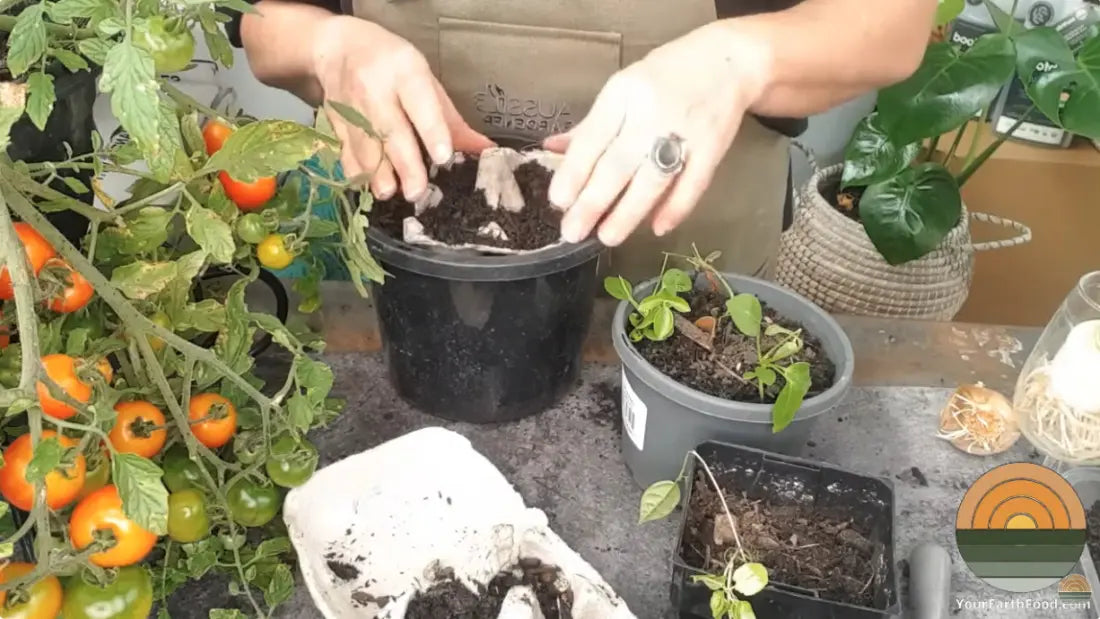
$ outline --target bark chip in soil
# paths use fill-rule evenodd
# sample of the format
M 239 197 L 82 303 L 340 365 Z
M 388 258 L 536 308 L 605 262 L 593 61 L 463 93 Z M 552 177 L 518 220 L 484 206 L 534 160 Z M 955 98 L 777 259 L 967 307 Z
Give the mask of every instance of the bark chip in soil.
M 463 162 L 454 164 L 450 169 L 440 168 L 432 182 L 442 191 L 443 199 L 436 207 L 427 209 L 417 217 L 429 237 L 449 245 L 474 244 L 520 250 L 534 250 L 543 248 L 560 240 L 560 227 L 562 212 L 551 205 L 548 196 L 549 183 L 552 173 L 538 163 L 528 162 L 517 167 L 514 174 L 524 199 L 525 207 L 517 213 L 490 207 L 482 190 L 476 189 L 478 160 L 469 156 Z M 376 201 L 369 215 L 370 224 L 379 228 L 394 239 L 403 239 L 403 220 L 416 214 L 414 206 L 403 198 L 399 193 L 389 200 Z M 505 233 L 507 240 L 496 239 L 477 232 L 491 222 L 495 222 Z
M 515 565 L 500 572 L 476 593 L 453 578 L 453 572 L 413 598 L 410 602 L 404 619 L 497 619 L 505 598 L 510 590 L 519 586 L 527 586 L 534 592 L 544 619 L 572 619 L 573 596 L 567 580 L 556 566 L 545 564 L 534 558 L 522 558 Z

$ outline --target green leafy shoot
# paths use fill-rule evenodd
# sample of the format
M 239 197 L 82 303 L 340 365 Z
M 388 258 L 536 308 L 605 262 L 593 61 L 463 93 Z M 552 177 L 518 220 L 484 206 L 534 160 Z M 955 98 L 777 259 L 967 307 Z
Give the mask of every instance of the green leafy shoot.
M 606 278 L 604 284 L 605 290 L 614 298 L 630 303 L 636 309 L 627 317 L 632 327 L 628 334 L 631 340 L 637 342 L 646 339 L 653 341 L 662 341 L 667 339 L 674 333 L 676 320 L 675 313 L 685 313 L 691 310 L 690 304 L 678 294 L 692 290 L 692 281 L 686 273 L 679 269 L 668 269 L 663 271 L 653 292 L 639 301 L 635 300 L 632 293 L 633 287 L 627 280 L 619 276 Z
M 676 480 L 657 481 L 643 492 L 640 508 L 640 523 L 662 519 L 670 515 L 680 501 L 680 484 L 686 481 L 689 469 L 688 464 L 694 459 L 706 476 L 720 498 L 735 544 L 726 555 L 724 567 L 720 573 L 703 573 L 694 575 L 690 578 L 694 584 L 702 584 L 711 591 L 709 606 L 713 619 L 756 619 L 752 604 L 746 599 L 762 592 L 770 580 L 765 565 L 751 560 L 741 543 L 737 528 L 737 519 L 733 516 L 725 499 L 724 492 L 706 461 L 695 451 L 690 451 L 686 456 Z

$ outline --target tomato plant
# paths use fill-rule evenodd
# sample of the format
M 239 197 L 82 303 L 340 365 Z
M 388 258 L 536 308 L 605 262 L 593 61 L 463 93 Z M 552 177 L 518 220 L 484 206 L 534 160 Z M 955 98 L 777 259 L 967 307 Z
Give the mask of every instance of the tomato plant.
M 70 578 L 64 588 L 64 600 L 62 606 L 62 619 L 147 619 L 151 614 L 154 598 L 152 578 L 144 567 L 130 566 L 119 569 L 111 581 L 102 586 L 85 580 L 78 574 Z
M 289 266 L 293 261 L 295 257 L 293 253 L 287 249 L 285 236 L 279 234 L 273 234 L 266 237 L 257 247 L 257 254 L 261 263 L 267 267 L 275 269 L 283 269 Z
M 263 484 L 248 480 L 240 480 L 228 488 L 227 494 L 230 512 L 234 521 L 246 527 L 260 527 L 271 521 L 277 513 L 280 506 L 278 491 L 271 484 Z
M 101 532 L 108 531 L 113 538 L 104 550 L 91 555 L 91 563 L 106 568 L 128 566 L 143 560 L 156 544 L 157 536 L 146 530 L 125 515 L 117 486 L 107 485 L 86 497 L 77 504 L 71 515 L 69 532 L 72 542 L 77 549 L 83 549 L 103 538 Z
M 169 449 L 163 460 L 163 467 L 164 473 L 163 477 L 164 483 L 170 491 L 175 492 L 191 488 L 200 488 L 203 484 L 202 475 L 198 464 L 189 458 L 186 448 L 181 445 Z
M 92 386 L 77 376 L 77 360 L 70 356 L 62 354 L 52 354 L 42 358 L 41 362 L 47 377 L 55 383 L 61 390 L 66 395 L 79 403 L 88 403 L 93 393 Z M 53 396 L 49 387 L 45 382 L 39 381 L 36 387 L 40 406 L 45 414 L 60 419 L 68 419 L 76 414 L 77 410 L 66 402 Z
M 189 29 L 178 20 L 166 18 L 158 15 L 148 19 L 145 27 L 136 30 L 135 44 L 150 53 L 154 60 L 156 70 L 161 73 L 171 73 L 181 71 L 191 63 L 195 49 L 195 41 Z
M 206 152 L 209 156 L 220 150 L 226 140 L 233 132 L 233 128 L 228 124 L 216 119 L 211 119 L 204 125 L 202 135 Z
M 81 500 L 90 494 L 103 487 L 107 484 L 110 479 L 111 468 L 110 458 L 107 449 L 100 449 L 93 452 L 92 455 L 86 457 L 86 470 L 84 482 L 82 487 L 76 498 L 77 501 Z
M 191 397 L 188 416 L 192 433 L 205 446 L 211 448 L 218 448 L 228 443 L 236 430 L 237 424 L 237 411 L 231 402 L 223 396 L 212 393 L 203 393 Z
M 32 450 L 32 437 L 30 433 L 23 434 L 10 444 L 4 452 L 3 465 L 0 469 L 0 492 L 10 504 L 24 511 L 31 511 L 34 500 L 34 481 L 44 479 L 46 490 L 46 502 L 50 509 L 57 510 L 64 508 L 76 499 L 84 483 L 86 472 L 86 459 L 76 448 L 77 444 L 75 440 L 47 430 L 42 432 L 39 448 L 44 444 L 49 445 L 49 454 L 44 462 L 36 462 L 32 467 L 32 461 L 36 452 Z
M 244 182 L 233 179 L 227 172 L 219 173 L 219 179 L 228 197 L 243 211 L 255 211 L 263 207 L 276 194 L 277 186 L 275 177 L 263 177 L 251 182 Z
M 247 213 L 237 220 L 236 225 L 236 229 L 239 237 L 248 244 L 257 244 L 264 240 L 268 235 L 269 229 L 262 216 L 256 213 Z
M 201 492 L 195 489 L 184 489 L 172 493 L 169 497 L 168 536 L 173 540 L 182 543 L 194 543 L 210 535 L 210 524 L 206 509 L 205 500 Z
M 55 267 L 64 283 L 61 291 L 51 298 L 48 303 L 48 307 L 53 311 L 66 314 L 75 312 L 85 307 L 95 294 L 91 285 L 83 276 L 64 261 L 53 257 L 46 263 L 45 268 Z
M 0 591 L 0 616 L 4 619 L 55 619 L 62 606 L 62 590 L 60 582 L 57 577 L 51 574 L 41 578 L 19 593 L 19 599 L 9 600 L 7 592 Z M 33 564 L 22 562 L 14 562 L 0 569 L 0 582 L 6 582 L 29 575 L 35 569 Z
M 283 435 L 277 439 L 271 449 L 271 453 L 266 463 L 266 471 L 273 482 L 281 487 L 292 488 L 304 484 L 313 474 L 318 463 L 319 456 L 314 446 L 306 440 L 297 441 L 289 435 Z
M 119 402 L 115 407 L 117 416 L 109 437 L 116 451 L 123 453 L 131 453 L 150 459 L 159 452 L 167 440 L 166 420 L 160 409 L 146 401 Z

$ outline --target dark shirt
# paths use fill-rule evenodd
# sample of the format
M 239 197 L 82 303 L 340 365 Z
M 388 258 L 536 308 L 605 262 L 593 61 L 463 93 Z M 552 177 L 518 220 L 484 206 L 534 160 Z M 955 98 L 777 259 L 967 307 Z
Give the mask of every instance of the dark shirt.
M 735 17 L 782 10 L 798 4 L 801 0 L 715 0 L 718 18 Z M 798 137 L 808 128 L 808 121 L 803 118 L 760 118 L 763 125 L 790 137 Z M 233 20 L 226 24 L 226 31 L 232 44 L 237 47 L 241 47 L 240 32 L 240 13 L 232 13 Z M 294 0 L 301 3 L 321 7 L 336 13 L 342 13 L 341 0 Z

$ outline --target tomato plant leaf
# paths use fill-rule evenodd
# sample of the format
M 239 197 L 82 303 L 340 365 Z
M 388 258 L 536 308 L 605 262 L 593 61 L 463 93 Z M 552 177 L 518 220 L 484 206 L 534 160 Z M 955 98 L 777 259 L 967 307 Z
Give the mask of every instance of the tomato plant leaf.
M 13 76 L 18 77 L 24 73 L 42 57 L 47 47 L 47 31 L 44 13 L 46 3 L 31 3 L 19 13 L 10 32 L 8 43 L 7 67 Z
M 173 107 L 166 101 L 162 101 L 158 104 L 157 113 L 157 125 L 159 129 L 159 145 L 154 149 L 145 148 L 146 162 L 153 175 L 158 181 L 163 182 L 190 177 L 193 171 L 183 145 L 180 128 L 180 124 Z
M 732 619 L 757 619 L 751 604 L 747 601 L 742 600 L 732 601 L 729 611 L 728 611 Z
M 298 429 L 304 432 L 310 428 L 314 421 L 314 404 L 304 396 L 300 394 L 295 394 L 287 400 L 287 409 L 290 422 Z
M 294 579 L 289 567 L 285 564 L 279 563 L 275 567 L 271 575 L 271 578 L 264 590 L 264 598 L 266 603 L 269 607 L 273 607 L 283 603 L 289 599 L 293 593 L 294 587 Z
M 205 299 L 196 303 L 189 303 L 179 311 L 173 320 L 175 328 L 182 331 L 192 329 L 203 332 L 216 332 L 222 329 L 226 323 L 226 315 L 225 306 L 213 299 Z
M 841 187 L 864 186 L 887 180 L 909 166 L 920 151 L 920 144 L 915 142 L 907 145 L 898 145 L 889 138 L 879 125 L 877 114 L 873 113 L 858 124 L 845 150 Z
M 375 131 L 372 124 L 363 114 L 353 107 L 349 105 L 335 101 L 328 101 L 326 104 L 339 114 L 344 120 L 363 131 L 369 136 L 374 137 L 379 137 Z
M 58 468 L 61 464 L 64 448 L 56 438 L 51 437 L 40 440 L 25 470 L 25 479 L 32 484 L 43 482 L 48 474 Z
M 105 65 L 107 61 L 107 57 L 113 46 L 113 45 L 104 39 L 96 38 L 81 39 L 77 44 L 77 48 L 83 55 L 96 64 L 101 65 Z
M 648 487 L 643 494 L 640 505 L 639 524 L 654 520 L 662 519 L 671 514 L 680 503 L 681 492 L 677 481 L 658 481 Z
M 196 203 L 187 211 L 185 219 L 188 233 L 202 249 L 206 251 L 216 263 L 228 263 L 232 260 L 236 247 L 232 230 L 229 224 L 212 211 Z
M 723 589 L 712 590 L 712 592 L 709 603 L 712 618 L 721 619 L 726 613 L 728 605 L 728 600 Z
M 15 123 L 21 118 L 25 110 L 27 91 L 27 85 L 11 82 L 0 83 L 0 148 L 6 149 L 10 142 L 10 132 Z
M 106 56 L 99 87 L 102 92 L 111 94 L 112 111 L 133 140 L 137 142 L 147 160 L 153 160 L 160 156 L 160 117 L 158 97 L 159 89 L 157 84 L 153 58 L 148 52 L 135 46 L 127 38 L 110 49 Z
M 745 563 L 738 567 L 733 574 L 733 586 L 736 591 L 742 595 L 751 597 L 757 594 L 767 586 L 768 582 L 768 572 L 764 565 L 757 563 Z
M 326 399 L 334 384 L 334 376 L 332 370 L 326 365 L 303 356 L 298 362 L 296 369 L 296 379 L 300 387 L 306 390 L 307 395 L 312 402 L 319 405 Z
M 754 295 L 746 293 L 741 293 L 727 300 L 726 305 L 727 312 L 737 328 L 745 335 L 751 338 L 758 337 L 761 331 L 762 309 L 759 299 Z
M 143 528 L 157 535 L 167 534 L 168 493 L 161 480 L 163 470 L 150 460 L 134 454 L 118 453 L 112 459 L 112 477 L 121 497 L 125 514 Z
M 199 121 L 198 112 L 192 112 L 183 116 L 180 122 L 180 128 L 188 153 L 205 152 L 205 143 Z
M 228 39 L 220 30 L 213 31 L 205 30 L 203 34 L 212 58 L 214 60 L 227 68 L 232 66 L 234 62 L 233 48 Z
M 331 145 L 329 139 L 312 129 L 291 121 L 277 120 L 265 120 L 244 125 L 229 136 L 221 148 L 208 160 L 202 172 L 224 171 L 237 181 L 250 182 L 293 169 L 323 146 Z
M 61 179 L 66 186 L 75 193 L 82 194 L 89 193 L 90 190 L 82 181 L 75 177 L 69 176 L 62 176 Z
M 90 20 L 94 26 L 107 17 L 118 16 L 121 6 L 108 0 L 60 0 L 47 6 L 47 11 L 52 21 L 61 24 L 68 24 L 78 18 L 85 18 Z
M 14 543 L 5 541 L 5 542 L 0 543 L 0 559 L 6 559 L 10 557 L 14 554 Z M 5 502 L 4 505 L 8 505 Z
M 285 537 L 276 537 L 264 540 L 257 545 L 254 556 L 255 559 L 273 558 L 289 553 L 294 549 L 289 538 Z
M 209 612 L 209 619 L 248 619 L 240 610 L 234 609 L 211 609 Z
M 162 291 L 177 276 L 177 265 L 173 262 L 158 262 L 137 261 L 118 267 L 112 272 L 111 281 L 123 294 L 132 299 L 142 300 Z
M 56 99 L 53 77 L 45 72 L 34 72 L 27 78 L 28 90 L 28 97 L 26 111 L 33 124 L 41 131 L 45 129 L 46 122 L 53 110 Z
M 702 584 L 712 591 L 724 589 L 726 585 L 724 578 L 718 575 L 706 573 L 691 576 L 691 581 L 696 584 Z
M 794 419 L 811 385 L 810 366 L 808 362 L 798 362 L 787 367 L 784 371 L 785 385 L 777 397 L 772 409 L 773 421 L 773 433 L 778 433 L 785 429 Z
M 81 56 L 69 50 L 58 48 L 52 48 L 48 50 L 48 54 L 59 62 L 70 72 L 74 73 L 89 68 L 87 61 Z M 93 150 L 98 150 L 97 146 L 93 145 Z

